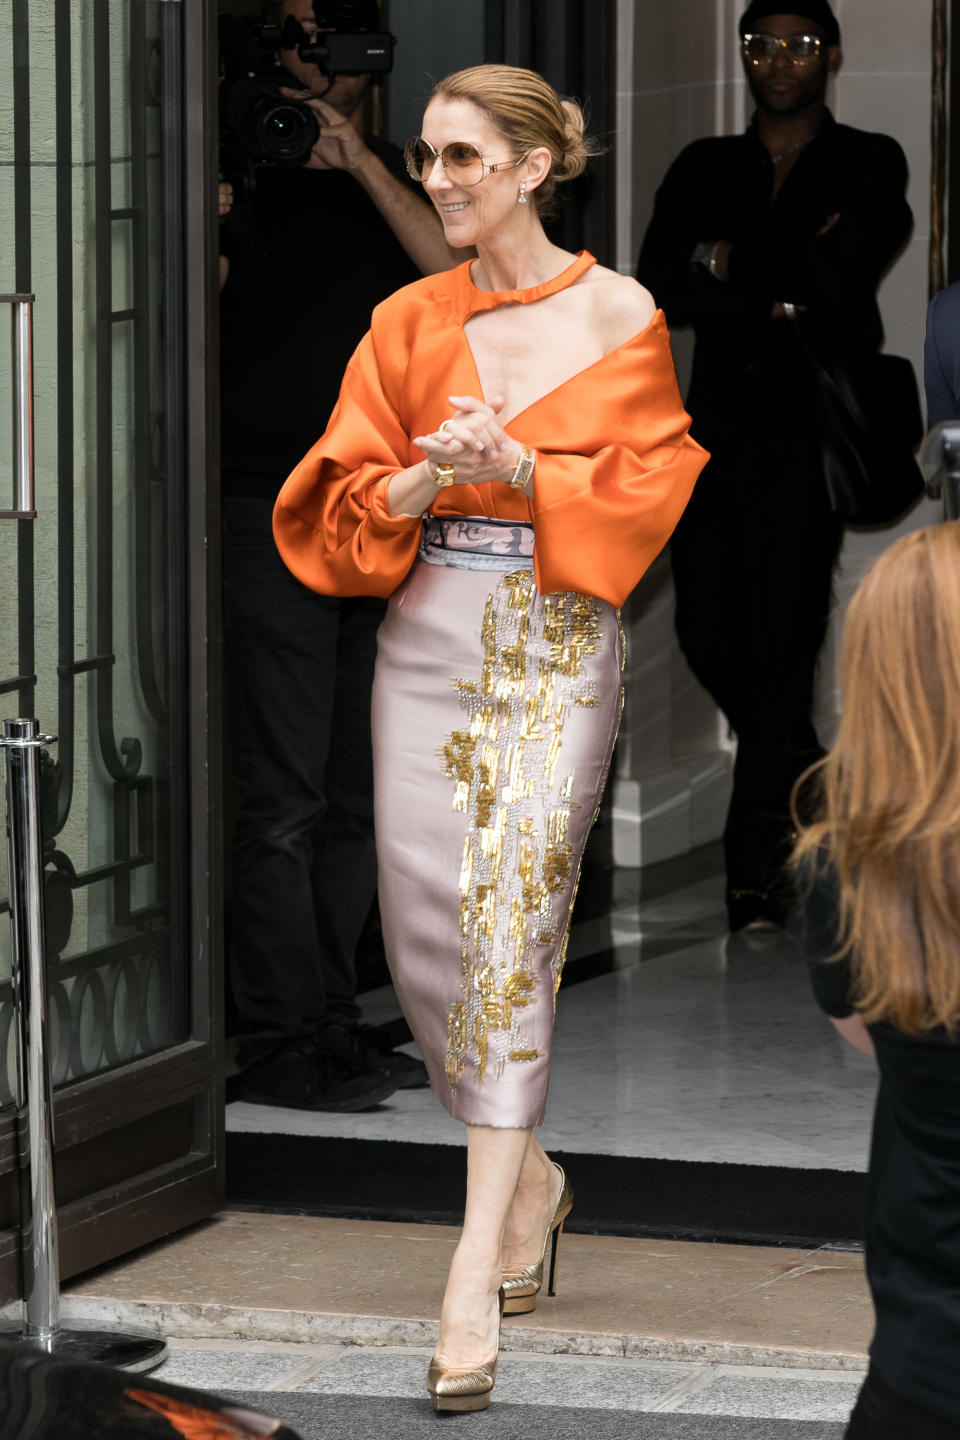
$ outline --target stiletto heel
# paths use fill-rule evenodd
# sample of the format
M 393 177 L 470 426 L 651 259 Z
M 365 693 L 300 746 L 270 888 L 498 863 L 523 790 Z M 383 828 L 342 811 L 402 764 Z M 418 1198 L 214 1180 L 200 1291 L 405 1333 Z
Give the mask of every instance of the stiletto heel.
M 562 1179 L 561 1191 L 556 1208 L 545 1235 L 539 1260 L 533 1265 L 505 1271 L 503 1276 L 504 1304 L 504 1313 L 509 1315 L 530 1313 L 535 1309 L 538 1293 L 542 1289 L 547 1242 L 551 1241 L 551 1252 L 548 1295 L 555 1296 L 559 1241 L 563 1224 L 573 1207 L 573 1190 L 561 1166 L 553 1162 Z
M 479 1365 L 465 1368 L 455 1368 L 444 1364 L 435 1353 L 428 1368 L 427 1387 L 432 1396 L 433 1410 L 440 1412 L 472 1412 L 488 1408 L 496 1378 L 499 1348 L 499 1331 L 497 1344 L 492 1358 Z M 502 1285 L 498 1293 L 499 1315 L 501 1320 L 504 1312 L 504 1290 Z
M 556 1296 L 556 1279 L 557 1275 L 559 1242 L 563 1231 L 563 1221 L 552 1232 L 550 1271 L 549 1269 L 548 1297 Z

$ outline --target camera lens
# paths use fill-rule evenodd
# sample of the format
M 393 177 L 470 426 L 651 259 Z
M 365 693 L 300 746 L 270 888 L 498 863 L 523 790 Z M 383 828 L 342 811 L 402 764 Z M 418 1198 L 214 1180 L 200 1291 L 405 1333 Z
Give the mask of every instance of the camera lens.
M 281 95 L 279 82 L 272 77 L 249 75 L 240 78 L 228 85 L 222 99 L 223 108 L 222 123 L 256 164 L 269 164 L 281 166 L 300 166 L 309 160 L 311 151 L 319 135 L 319 125 L 313 113 L 306 104 Z M 296 82 L 291 75 L 287 80 L 292 87 Z
M 304 104 L 281 102 L 270 105 L 259 116 L 256 128 L 258 141 L 264 158 L 276 164 L 300 164 L 306 159 L 319 134 L 319 128 L 313 113 Z

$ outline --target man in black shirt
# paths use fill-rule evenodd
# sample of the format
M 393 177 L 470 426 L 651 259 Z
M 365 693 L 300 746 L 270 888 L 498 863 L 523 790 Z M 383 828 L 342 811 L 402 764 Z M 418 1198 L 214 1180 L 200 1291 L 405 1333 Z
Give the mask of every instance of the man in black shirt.
M 755 0 L 741 18 L 744 68 L 757 110 L 745 134 L 694 141 L 674 162 L 659 190 L 637 271 L 675 325 L 692 324 L 697 338 L 688 404 L 696 437 L 713 455 L 671 542 L 678 638 L 693 671 L 719 704 L 738 739 L 733 793 L 724 836 L 730 928 L 782 923 L 789 895 L 781 873 L 790 837 L 789 798 L 794 781 L 821 752 L 811 718 L 815 667 L 828 622 L 832 573 L 842 529 L 830 510 L 820 469 L 805 357 L 796 333 L 822 359 L 843 348 L 879 349 L 883 336 L 876 298 L 877 282 L 910 232 L 905 156 L 894 139 L 837 124 L 825 103 L 827 79 L 841 61 L 839 28 L 827 0 L 806 0 L 800 13 L 773 12 L 770 0 Z
M 348 359 L 368 328 L 372 308 L 395 289 L 462 259 L 447 248 L 437 216 L 406 178 L 400 151 L 363 132 L 362 104 L 368 76 L 327 76 L 286 47 L 279 59 L 306 92 L 322 129 L 303 168 L 261 167 L 253 199 L 233 207 L 221 229 L 223 577 L 233 765 L 238 811 L 233 847 L 232 970 L 240 1027 L 241 1093 L 248 1101 L 344 1111 L 367 1108 L 400 1087 L 427 1083 L 421 1062 L 383 1047 L 360 1019 L 355 997 L 355 949 L 376 888 L 369 707 L 380 599 L 323 597 L 306 589 L 287 572 L 272 542 L 272 508 L 283 481 L 326 427 Z M 264 17 L 282 24 L 291 16 L 312 41 L 319 27 L 312 0 L 280 0 Z M 345 28 L 379 28 L 377 0 L 350 0 L 349 6 L 323 5 L 332 19 L 343 8 Z

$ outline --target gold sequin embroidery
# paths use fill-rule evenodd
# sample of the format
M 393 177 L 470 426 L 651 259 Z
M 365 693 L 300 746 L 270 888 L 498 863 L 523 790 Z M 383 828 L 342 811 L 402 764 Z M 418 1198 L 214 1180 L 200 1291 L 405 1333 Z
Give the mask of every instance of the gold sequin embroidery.
M 585 658 L 598 654 L 602 634 L 600 602 L 573 592 L 539 598 L 531 571 L 505 573 L 486 601 L 481 630 L 483 652 L 480 679 L 453 680 L 468 726 L 450 734 L 441 750 L 444 772 L 453 782 L 453 809 L 468 818 L 460 871 L 461 997 L 449 1008 L 446 1075 L 454 1089 L 469 1062 L 478 1084 L 510 1063 L 529 1063 L 540 1058 L 540 1050 L 530 1045 L 523 1028 L 524 1012 L 537 1002 L 536 950 L 555 946 L 561 926 L 570 918 L 554 914 L 555 897 L 569 887 L 575 858 L 569 840 L 570 817 L 575 808 L 573 771 L 562 772 L 563 728 L 571 706 L 599 706 L 604 700 L 583 667 Z M 547 793 L 552 797 L 539 832 L 534 822 L 537 797 Z M 554 963 L 554 996 L 567 943 L 563 942 Z

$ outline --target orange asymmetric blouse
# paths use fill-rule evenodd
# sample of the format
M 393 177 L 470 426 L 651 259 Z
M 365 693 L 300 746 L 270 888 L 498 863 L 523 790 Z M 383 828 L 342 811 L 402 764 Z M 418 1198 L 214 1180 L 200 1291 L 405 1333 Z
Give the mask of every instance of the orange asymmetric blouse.
M 533 499 L 499 481 L 440 489 L 429 510 L 436 515 L 489 517 L 534 525 L 534 575 L 541 594 L 571 591 L 591 594 L 619 608 L 663 547 L 679 519 L 708 455 L 692 438 L 677 386 L 665 319 L 659 310 L 646 328 L 527 407 L 504 426 L 507 434 L 536 451 Z M 392 475 L 424 459 L 409 437 L 432 433 L 449 413 L 449 394 L 481 396 L 481 386 L 463 324 L 471 314 L 507 303 L 529 303 L 555 293 L 596 262 L 583 251 L 561 276 L 528 290 L 488 292 L 477 288 L 470 277 L 471 262 L 404 287 L 374 309 L 371 328 L 352 357 L 327 429 L 283 485 L 274 512 L 275 541 L 288 568 L 314 591 L 344 596 L 389 595 L 402 583 L 417 557 L 422 522 L 419 516 L 389 515 L 386 492 Z

